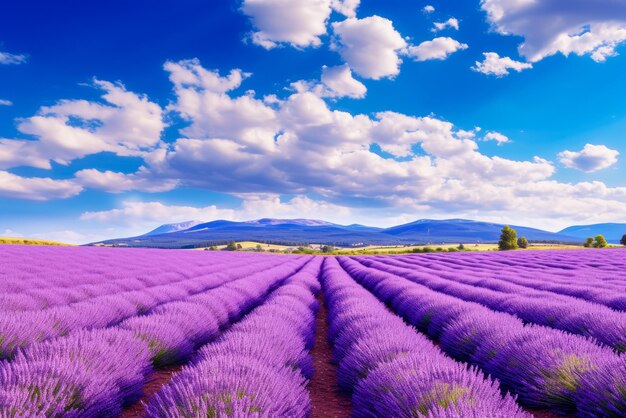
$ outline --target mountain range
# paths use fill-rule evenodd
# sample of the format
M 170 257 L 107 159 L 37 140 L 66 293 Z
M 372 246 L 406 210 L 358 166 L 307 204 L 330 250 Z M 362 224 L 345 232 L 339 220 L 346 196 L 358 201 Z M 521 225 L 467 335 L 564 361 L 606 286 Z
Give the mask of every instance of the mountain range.
M 323 244 L 338 246 L 395 245 L 461 243 L 492 243 L 498 241 L 503 224 L 492 223 L 461 219 L 436 220 L 426 219 L 387 228 L 379 228 L 356 224 L 342 225 L 314 219 L 284 219 L 265 218 L 241 222 L 222 220 L 207 222 L 191 221 L 173 224 L 165 224 L 141 236 L 108 240 L 93 244 L 117 245 L 137 247 L 172 248 L 189 248 L 223 244 L 232 241 L 254 241 L 286 245 Z M 611 242 L 617 242 L 626 231 L 626 224 L 599 224 L 594 225 L 570 227 L 556 233 L 528 227 L 511 225 L 519 235 L 533 241 L 571 243 L 581 243 L 584 238 L 602 233 Z

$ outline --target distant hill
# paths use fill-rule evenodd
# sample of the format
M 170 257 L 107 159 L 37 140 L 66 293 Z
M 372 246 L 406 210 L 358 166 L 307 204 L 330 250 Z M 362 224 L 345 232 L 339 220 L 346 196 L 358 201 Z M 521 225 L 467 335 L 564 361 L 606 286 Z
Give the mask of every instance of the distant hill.
M 265 218 L 256 220 L 241 222 L 222 220 L 200 223 L 183 230 L 176 229 L 179 224 L 167 224 L 141 236 L 108 240 L 96 244 L 139 247 L 174 248 L 189 248 L 222 244 L 232 241 L 252 241 L 295 246 L 315 243 L 346 247 L 353 246 L 386 245 L 433 244 L 454 243 L 497 242 L 503 225 L 462 219 L 438 220 L 422 220 L 385 229 L 355 224 L 345 226 L 319 220 L 305 219 L 282 219 Z M 532 241 L 579 242 L 578 238 L 537 229 L 515 226 L 520 236 L 524 236 Z
M 365 245 L 370 244 L 382 245 L 401 244 L 405 241 L 389 235 L 381 234 L 379 229 L 366 227 L 359 225 L 344 226 L 318 220 L 300 219 L 264 219 L 242 222 L 219 220 L 198 224 L 185 230 L 165 233 L 104 241 L 100 244 L 146 247 L 173 248 L 185 248 L 208 245 L 217 245 L 233 241 L 255 241 L 294 246 L 312 243 L 328 244 L 338 246 L 349 246 L 357 244 Z
M 583 225 L 573 226 L 566 228 L 559 232 L 560 234 L 564 234 L 576 237 L 582 240 L 588 237 L 594 237 L 599 234 L 603 235 L 609 242 L 618 243 L 623 235 L 626 234 L 626 223 L 600 223 L 602 224 Z
M 413 239 L 431 240 L 437 242 L 473 242 L 477 241 L 484 242 L 494 242 L 498 241 L 504 225 L 499 224 L 460 219 L 438 220 L 425 219 L 385 229 L 384 232 L 398 237 Z M 523 236 L 530 240 L 539 241 L 548 241 L 571 242 L 579 241 L 574 237 L 560 233 L 555 233 L 537 229 L 520 226 L 509 225 L 517 231 L 518 237 Z
M 185 221 L 185 222 L 166 224 L 162 225 L 151 231 L 143 235 L 145 236 L 157 235 L 169 233 L 176 232 L 188 229 L 202 223 L 202 221 Z

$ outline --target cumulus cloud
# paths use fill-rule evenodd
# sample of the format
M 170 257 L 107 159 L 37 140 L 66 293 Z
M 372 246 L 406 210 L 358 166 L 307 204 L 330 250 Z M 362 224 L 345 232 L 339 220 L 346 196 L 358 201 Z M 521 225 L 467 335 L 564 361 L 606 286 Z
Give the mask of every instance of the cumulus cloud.
M 71 197 L 78 194 L 82 191 L 82 187 L 69 180 L 57 180 L 49 178 L 33 177 L 24 177 L 16 175 L 6 171 L 0 171 L 0 197 L 41 201 L 53 199 L 61 199 Z
M 461 43 L 454 39 L 447 37 L 437 37 L 432 40 L 423 42 L 416 46 L 410 46 L 408 49 L 408 55 L 417 61 L 438 60 L 444 60 L 456 51 L 468 49 L 468 44 Z
M 20 133 L 34 137 L 37 140 L 0 139 L 0 167 L 12 167 L 27 165 L 47 169 L 51 168 L 51 161 L 66 165 L 76 159 L 89 155 L 107 151 L 123 156 L 139 156 L 159 144 L 161 132 L 165 127 L 161 108 L 143 96 L 127 91 L 122 84 L 96 80 L 93 85 L 102 90 L 103 103 L 80 100 L 63 100 L 52 106 L 42 107 L 36 115 L 19 121 L 17 128 Z
M 4 52 L 0 51 L 0 65 L 14 65 L 26 63 L 27 59 L 26 55 L 7 53 L 9 52 Z
M 572 0 L 565 2 L 558 0 L 482 0 L 481 5 L 494 29 L 501 34 L 522 36 L 525 40 L 519 47 L 520 54 L 533 63 L 558 53 L 567 56 L 572 53 L 578 55 L 590 55 L 593 60 L 601 62 L 617 54 L 616 47 L 626 41 L 626 3 L 613 0 Z
M 446 21 L 442 22 L 435 22 L 434 24 L 434 28 L 431 30 L 434 32 L 441 31 L 449 28 L 452 29 L 459 30 L 459 23 L 457 19 L 455 18 L 450 18 Z
M 386 77 L 393 77 L 399 73 L 399 67 L 402 62 L 398 54 L 406 47 L 406 43 L 400 34 L 394 28 L 391 20 L 378 16 L 371 16 L 363 19 L 349 18 L 340 22 L 334 22 L 332 25 L 335 36 L 333 46 L 355 72 L 365 78 L 378 79 Z
M 316 92 L 301 84 L 286 99 L 271 99 L 272 119 L 257 118 L 257 129 L 269 129 L 275 139 L 271 148 L 249 148 L 237 135 L 213 135 L 207 131 L 201 131 L 202 136 L 190 136 L 178 139 L 170 148 L 151 160 L 148 168 L 156 177 L 177 179 L 184 185 L 232 193 L 316 194 L 331 199 L 362 198 L 394 205 L 407 200 L 441 204 L 443 199 L 451 206 L 456 199 L 469 199 L 482 206 L 478 184 L 486 182 L 498 183 L 503 187 L 511 187 L 511 182 L 545 180 L 553 174 L 554 168 L 550 162 L 539 158 L 529 161 L 516 161 L 483 155 L 479 152 L 474 131 L 464 131 L 445 121 L 432 117 L 416 117 L 393 112 L 381 112 L 370 116 L 333 110 Z M 199 113 L 189 120 L 192 125 L 204 126 L 207 121 L 220 116 L 216 114 Z M 372 145 L 377 145 L 393 158 L 383 157 L 371 151 Z M 237 101 L 240 97 L 234 91 L 227 91 L 225 100 Z M 253 107 L 260 113 L 267 112 L 263 107 Z M 470 189 L 477 195 L 468 195 L 471 182 L 476 184 Z M 177 110 L 179 103 L 173 102 L 172 108 Z
M 520 72 L 526 69 L 530 69 L 534 66 L 530 63 L 526 63 L 514 60 L 509 57 L 500 57 L 496 52 L 483 53 L 484 59 L 482 62 L 477 61 L 472 69 L 475 71 L 488 75 L 494 75 L 500 77 L 510 74 L 509 70 Z
M 101 171 L 94 169 L 84 169 L 75 173 L 75 177 L 78 183 L 86 188 L 103 190 L 113 193 L 119 193 L 134 190 L 148 192 L 162 192 L 171 190 L 176 187 L 178 182 L 174 179 L 170 179 L 162 180 L 153 178 L 149 172 L 143 167 L 136 173 L 124 173 L 109 171 Z
M 326 24 L 331 12 L 331 0 L 243 0 L 242 12 L 249 16 L 256 31 L 252 33 L 251 38 L 252 42 L 267 49 L 271 49 L 281 44 L 287 44 L 297 48 L 314 47 L 321 45 L 321 36 L 326 34 Z M 339 1 L 335 0 L 334 5 L 338 10 L 349 14 L 354 11 L 359 4 L 349 0 Z
M 366 215 L 348 207 L 356 201 L 365 208 L 382 207 L 391 220 L 435 213 L 486 219 L 504 216 L 520 219 L 580 218 L 581 213 L 593 214 L 594 218 L 611 218 L 626 205 L 626 188 L 609 187 L 599 182 L 568 184 L 551 179 L 555 171 L 554 163 L 538 156 L 530 159 L 516 160 L 482 154 L 479 145 L 485 139 L 503 143 L 503 138 L 490 130 L 482 138 L 478 136 L 479 129 L 465 130 L 435 116 L 417 116 L 388 111 L 371 114 L 360 114 L 338 110 L 320 94 L 320 84 L 296 83 L 291 90 L 257 99 L 254 92 L 241 89 L 249 75 L 240 70 L 221 73 L 203 68 L 196 59 L 165 64 L 174 88 L 174 99 L 166 110 L 186 121 L 177 138 L 166 144 L 157 139 L 152 146 L 138 154 L 144 159 L 144 167 L 131 174 L 91 169 L 81 171 L 71 180 L 25 179 L 4 171 L 3 193 L 28 198 L 57 198 L 73 196 L 85 187 L 118 192 L 134 190 L 157 191 L 174 187 L 190 187 L 234 194 L 244 200 L 234 213 L 213 212 L 224 208 L 207 209 L 205 217 L 191 209 L 180 209 L 181 220 L 232 215 L 233 219 L 259 218 L 261 214 L 255 208 L 267 208 L 268 216 L 301 217 L 305 213 L 330 219 L 333 213 L 349 213 L 350 218 L 367 219 Z M 0 168 L 13 164 L 46 166 L 50 154 L 39 154 L 41 138 L 26 140 L 0 140 Z M 98 102 L 91 106 L 79 106 L 81 118 L 72 118 L 68 126 L 93 133 L 112 121 L 103 116 L 103 106 L 107 114 L 121 111 L 122 106 Z M 85 215 L 85 220 L 96 221 L 99 216 L 123 218 L 130 213 L 146 214 L 149 209 L 122 206 L 110 215 Z M 135 155 L 134 144 L 144 142 L 127 139 L 145 137 L 134 132 L 119 131 L 119 135 L 128 140 L 121 155 Z M 64 102 L 50 115 L 61 118 L 78 112 Z M 301 196 L 301 201 L 291 199 L 287 209 L 279 196 Z M 161 223 L 173 212 L 154 206 L 156 213 L 162 209 Z M 92 126 L 86 109 L 99 118 Z M 569 153 L 564 155 L 573 161 L 582 161 Z M 337 71 L 345 74 L 347 67 L 342 65 Z M 143 106 L 140 96 L 130 93 Z
M 435 10 L 434 6 L 430 5 L 427 5 L 422 9 L 424 13 L 433 13 Z
M 366 86 L 359 81 L 353 78 L 352 73 L 348 65 L 344 64 L 339 66 L 331 67 L 323 66 L 321 79 L 322 83 L 325 88 L 322 92 L 322 95 L 326 97 L 337 97 L 364 98 L 366 94 L 367 90 Z
M 178 100 L 168 109 L 178 113 L 191 124 L 180 132 L 189 138 L 223 138 L 235 141 L 248 150 L 271 150 L 275 147 L 274 138 L 278 129 L 275 112 L 272 108 L 254 97 L 252 92 L 235 98 L 229 97 L 228 92 L 237 89 L 245 78 L 250 75 L 238 70 L 233 70 L 226 76 L 221 76 L 218 72 L 205 70 L 198 60 L 186 60 L 177 62 L 167 62 L 164 67 L 170 76 Z
M 92 211 L 84 212 L 79 219 L 86 221 L 93 221 L 110 223 L 115 222 L 122 222 L 127 224 L 131 224 L 135 222 L 161 222 L 165 223 L 174 222 L 180 222 L 192 219 L 232 219 L 234 211 L 229 209 L 219 209 L 214 205 L 203 207 L 197 207 L 174 205 L 167 205 L 160 202 L 151 202 L 127 201 L 122 203 L 121 208 L 117 208 L 105 211 Z
M 502 134 L 497 132 L 491 131 L 486 134 L 483 139 L 485 141 L 492 141 L 496 142 L 498 146 L 510 142 L 510 139 L 506 136 Z
M 156 201 L 149 202 L 133 201 L 122 202 L 121 207 L 103 211 L 84 212 L 79 219 L 86 221 L 94 221 L 109 224 L 135 225 L 138 223 L 145 226 L 145 230 L 163 223 L 181 222 L 191 219 L 198 219 L 206 222 L 219 219 L 238 221 L 243 221 L 268 217 L 289 218 L 300 218 L 304 217 L 317 218 L 338 222 L 346 222 L 351 214 L 350 209 L 323 201 L 313 200 L 305 196 L 296 196 L 283 202 L 278 195 L 245 195 L 237 208 L 221 208 L 215 205 L 211 205 L 203 207 L 174 205 L 169 205 Z
M 593 172 L 608 168 L 616 164 L 618 160 L 619 152 L 611 149 L 603 145 L 586 144 L 581 151 L 564 151 L 558 154 L 560 162 L 567 167 L 577 169 L 586 172 Z
M 3 99 L 0 99 L 0 106 L 11 106 L 13 105 L 12 101 Z
M 356 17 L 356 11 L 360 4 L 360 0 L 332 0 L 331 4 L 333 9 L 334 10 L 342 14 L 347 17 Z
M 51 168 L 49 158 L 40 154 L 40 147 L 36 141 L 24 140 L 0 139 L 0 169 L 22 166 L 27 166 L 45 169 Z

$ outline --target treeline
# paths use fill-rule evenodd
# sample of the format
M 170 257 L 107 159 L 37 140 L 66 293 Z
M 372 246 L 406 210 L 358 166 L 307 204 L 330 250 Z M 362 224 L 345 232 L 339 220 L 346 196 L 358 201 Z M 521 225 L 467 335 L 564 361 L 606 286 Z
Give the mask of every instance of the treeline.
M 516 230 L 507 225 L 502 230 L 498 246 L 499 250 L 514 250 L 519 248 L 524 249 L 529 247 L 529 241 L 524 237 L 517 237 L 517 233 Z M 608 242 L 602 234 L 599 234 L 594 237 L 588 237 L 582 245 L 586 248 L 605 248 L 609 246 Z M 624 234 L 619 242 L 626 247 L 626 234 Z M 558 244 L 558 242 L 548 242 L 551 243 Z

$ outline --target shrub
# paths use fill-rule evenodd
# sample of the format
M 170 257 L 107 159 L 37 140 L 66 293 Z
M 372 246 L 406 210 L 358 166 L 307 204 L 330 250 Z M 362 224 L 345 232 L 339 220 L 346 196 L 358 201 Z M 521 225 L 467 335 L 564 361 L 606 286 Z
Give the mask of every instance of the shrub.
M 517 241 L 518 247 L 524 249 L 528 248 L 529 244 L 528 240 L 524 237 L 520 237 Z
M 594 239 L 592 237 L 588 237 L 590 238 L 587 238 L 584 244 L 584 247 L 588 248 L 592 247 L 594 243 Z
M 322 254 L 323 253 L 331 253 L 335 250 L 332 246 L 326 245 L 325 245 L 321 247 Z
M 620 242 L 622 245 L 626 246 L 626 234 L 624 234 L 621 239 Z
M 595 238 L 593 245 L 594 248 L 604 248 L 608 246 L 608 244 L 604 236 L 600 234 L 598 234 Z
M 238 244 L 234 243 L 236 242 L 230 241 L 225 248 L 226 251 L 236 251 L 238 248 Z

